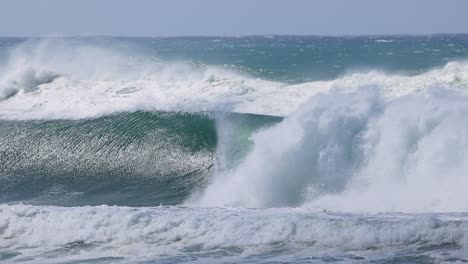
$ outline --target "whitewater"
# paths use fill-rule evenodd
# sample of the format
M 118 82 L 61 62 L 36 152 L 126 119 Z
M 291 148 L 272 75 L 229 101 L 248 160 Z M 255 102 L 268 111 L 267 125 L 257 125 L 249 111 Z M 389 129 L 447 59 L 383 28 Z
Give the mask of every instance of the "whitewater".
M 400 36 L 342 38 L 316 37 L 169 38 L 156 39 L 99 38 L 0 39 L 0 262 L 11 263 L 314 263 L 432 263 L 468 261 L 468 198 L 465 187 L 468 183 L 468 52 L 466 35 L 443 35 L 422 37 Z

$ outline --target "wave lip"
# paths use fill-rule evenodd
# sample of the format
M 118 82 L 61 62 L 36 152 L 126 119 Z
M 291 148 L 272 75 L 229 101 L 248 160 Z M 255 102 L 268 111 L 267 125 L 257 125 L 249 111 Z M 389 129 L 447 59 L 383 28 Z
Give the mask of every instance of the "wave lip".
M 28 68 L 23 71 L 15 73 L 13 76 L 8 76 L 7 80 L 0 81 L 0 101 L 8 99 L 14 96 L 21 91 L 25 93 L 33 92 L 33 91 L 38 89 L 40 85 L 47 84 L 53 82 L 57 78 L 61 76 L 52 72 L 42 71 L 36 72 L 33 68 Z
M 283 250 L 291 253 L 305 251 L 313 255 L 320 255 L 330 251 L 352 252 L 363 257 L 369 257 L 382 250 L 388 254 L 399 254 L 399 252 L 422 252 L 446 248 L 450 244 L 449 255 L 461 254 L 467 245 L 466 236 L 468 225 L 468 218 L 465 214 L 431 215 L 411 215 L 395 214 L 367 215 L 333 214 L 304 209 L 277 209 L 259 210 L 214 208 L 210 209 L 173 207 L 143 208 L 110 207 L 106 206 L 90 207 L 40 207 L 24 205 L 0 205 L 0 241 L 2 245 L 20 252 L 19 259 L 29 254 L 40 255 L 60 248 L 87 247 L 87 250 L 66 252 L 77 258 L 102 257 L 130 257 L 147 256 L 151 258 L 159 258 L 169 254 L 173 256 L 193 254 L 203 257 L 208 257 L 221 254 L 247 256 Z

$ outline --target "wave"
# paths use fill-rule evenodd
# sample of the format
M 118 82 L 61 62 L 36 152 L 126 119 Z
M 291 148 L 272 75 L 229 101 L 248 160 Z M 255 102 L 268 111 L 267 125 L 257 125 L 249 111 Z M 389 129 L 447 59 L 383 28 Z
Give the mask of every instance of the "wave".
M 361 88 L 354 92 L 348 92 L 338 89 L 314 97 L 295 113 L 275 126 L 252 134 L 253 149 L 239 166 L 232 170 L 219 171 L 204 192 L 195 194 L 188 204 L 211 206 L 271 207 L 292 206 L 316 207 L 336 211 L 359 212 L 462 212 L 468 210 L 468 199 L 464 187 L 468 182 L 466 175 L 468 161 L 466 153 L 468 146 L 467 134 L 468 95 L 457 91 L 442 89 L 430 89 L 424 94 L 411 94 L 388 101 L 376 88 Z
M 231 151 L 230 162 L 240 159 L 249 148 L 249 134 L 261 127 L 277 122 L 277 118 L 249 115 L 202 113 L 195 114 L 167 112 L 133 112 L 93 119 L 77 120 L 18 121 L 0 121 L 0 202 L 28 201 L 35 204 L 53 204 L 66 205 L 99 204 L 145 205 L 174 204 L 181 203 L 194 188 L 202 186 L 211 173 L 211 169 L 216 161 L 215 155 L 218 137 L 215 119 L 223 118 L 237 136 L 236 148 Z
M 16 73 L 2 81 L 2 87 L 0 87 L 1 94 L 0 95 L 0 101 L 8 99 L 14 96 L 21 91 L 25 93 L 33 92 L 35 90 L 41 85 L 53 82 L 60 75 L 50 72 L 37 72 L 30 68 Z
M 287 206 L 315 207 L 340 211 L 402 211 L 406 212 L 449 211 L 467 211 L 468 202 L 462 188 L 467 168 L 465 131 L 468 127 L 462 116 L 467 114 L 468 63 L 451 61 L 446 65 L 415 76 L 391 75 L 376 71 L 349 73 L 335 80 L 290 84 L 258 79 L 209 66 L 139 57 L 129 53 L 51 40 L 24 44 L 12 51 L 6 64 L 2 66 L 0 88 L 15 85 L 16 92 L 7 94 L 0 103 L 2 154 L 2 179 L 8 181 L 3 190 L 23 190 L 22 195 L 43 193 L 42 182 L 57 182 L 58 189 L 46 193 L 61 193 L 72 185 L 82 186 L 72 192 L 81 195 L 83 188 L 103 192 L 115 188 L 134 199 L 139 193 L 147 193 L 152 199 L 135 199 L 130 205 L 178 204 L 185 200 L 186 205 L 206 206 L 278 207 Z M 176 175 L 169 184 L 150 182 L 162 175 Z M 95 195 L 105 202 L 121 204 L 112 196 Z M 241 122 L 233 121 L 232 114 L 226 117 L 223 113 L 241 112 Z M 17 201 L 11 191 L 5 201 Z M 124 191 L 125 186 L 136 186 L 136 191 Z M 271 117 L 249 115 L 244 113 L 266 114 Z M 95 204 L 97 199 L 83 202 Z M 285 116 L 284 120 L 270 116 Z M 161 197 L 152 193 L 165 193 Z
M 468 205 L 467 186 L 468 112 L 468 63 L 459 61 L 413 76 L 391 74 L 375 71 L 349 73 L 337 79 L 295 84 L 264 80 L 210 66 L 184 62 L 172 62 L 136 55 L 129 51 L 114 50 L 57 40 L 27 42 L 11 50 L 8 61 L 0 66 L 0 261 L 45 263 L 120 262 L 217 262 L 322 262 L 461 262 L 467 258 L 468 214 Z
M 222 69 L 218 67 L 184 62 L 164 61 L 153 57 L 143 56 L 127 51 L 108 49 L 56 39 L 27 42 L 11 51 L 7 60 L 0 68 L 0 119 L 18 120 L 33 119 L 71 119 L 94 118 L 119 112 L 146 111 L 228 111 L 278 116 L 288 116 L 314 95 L 338 87 L 345 90 L 355 90 L 363 86 L 373 86 L 382 91 L 384 97 L 391 98 L 413 93 L 419 93 L 434 87 L 442 87 L 464 91 L 468 86 L 468 64 L 464 62 L 449 62 L 445 67 L 436 69 L 414 76 L 392 75 L 377 71 L 359 72 L 349 73 L 335 80 L 290 84 L 260 79 Z
M 451 259 L 462 256 L 467 245 L 466 236 L 468 225 L 467 216 L 463 214 L 447 215 L 407 215 L 397 214 L 375 215 L 365 215 L 334 214 L 304 209 L 276 209 L 260 210 L 215 208 L 209 209 L 196 209 L 177 207 L 137 208 L 100 206 L 96 207 L 52 207 L 21 205 L 0 205 L 0 236 L 5 246 L 12 249 L 19 248 L 22 253 L 9 252 L 12 260 L 48 259 L 55 254 L 63 256 L 66 251 L 68 257 L 75 261 L 90 259 L 111 259 L 118 260 L 125 257 L 126 261 L 143 261 L 142 256 L 148 260 L 163 260 L 168 257 L 167 262 L 184 262 L 190 255 L 192 260 L 221 256 L 229 258 L 255 256 L 266 254 L 271 258 L 280 257 L 275 252 L 288 256 L 289 260 L 293 259 L 313 256 L 315 260 L 326 260 L 328 254 L 338 251 L 344 254 L 342 258 L 355 261 L 375 257 L 375 252 L 384 251 L 386 257 L 402 255 L 412 252 L 423 254 L 430 252 L 432 258 L 439 261 Z

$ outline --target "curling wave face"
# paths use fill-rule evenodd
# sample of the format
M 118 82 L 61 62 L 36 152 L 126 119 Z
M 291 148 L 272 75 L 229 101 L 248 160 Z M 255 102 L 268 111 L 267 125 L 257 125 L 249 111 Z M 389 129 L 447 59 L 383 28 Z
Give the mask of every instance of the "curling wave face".
M 0 121 L 0 182 L 1 202 L 27 201 L 36 204 L 73 205 L 92 204 L 114 204 L 134 206 L 168 204 L 180 204 L 196 188 L 204 185 L 216 160 L 215 156 L 217 141 L 215 115 L 208 113 L 193 114 L 169 112 L 133 112 L 93 119 L 77 120 Z M 232 149 L 230 156 L 231 161 L 238 160 L 247 152 L 250 146 L 249 135 L 258 128 L 276 123 L 281 119 L 271 117 L 252 115 L 226 114 L 222 117 L 234 130 L 237 135 L 236 148 Z
M 180 203 L 193 186 L 203 181 L 209 172 L 216 143 L 215 127 L 213 121 L 206 115 L 175 113 L 158 113 L 136 112 L 88 120 L 37 121 L 33 122 L 15 121 L 0 121 L 0 166 L 0 189 L 2 202 L 27 201 L 33 203 L 70 205 L 91 204 L 156 205 L 160 203 L 169 204 Z

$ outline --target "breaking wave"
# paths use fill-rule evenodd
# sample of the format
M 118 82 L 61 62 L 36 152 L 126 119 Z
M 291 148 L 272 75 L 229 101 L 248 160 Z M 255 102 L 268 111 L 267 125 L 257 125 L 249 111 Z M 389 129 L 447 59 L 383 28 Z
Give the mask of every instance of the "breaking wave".
M 143 208 L 111 207 L 106 206 L 65 208 L 61 207 L 36 207 L 24 205 L 0 205 L 0 237 L 9 248 L 22 248 L 22 256 L 10 251 L 9 257 L 21 262 L 30 259 L 49 261 L 51 256 L 67 253 L 69 261 L 115 261 L 124 260 L 134 262 L 150 261 L 185 262 L 189 259 L 194 260 L 215 257 L 224 257 L 236 262 L 243 257 L 268 255 L 271 260 L 281 261 L 281 254 L 287 254 L 289 261 L 309 260 L 326 261 L 332 252 L 342 252 L 340 259 L 351 261 L 370 259 L 381 249 L 388 256 L 403 255 L 408 252 L 431 253 L 431 261 L 455 261 L 465 257 L 467 224 L 467 216 L 462 214 L 446 215 L 406 215 L 396 214 L 357 216 L 346 214 L 333 214 L 301 209 L 279 209 L 259 210 L 237 209 L 196 209 L 171 207 Z M 450 256 L 444 255 L 446 249 L 453 250 Z M 43 248 L 38 252 L 35 248 Z M 309 253 L 301 254 L 301 250 Z
M 390 75 L 379 72 L 351 73 L 335 80 L 296 84 L 288 84 L 258 79 L 208 66 L 145 59 L 125 53 L 54 40 L 26 43 L 12 51 L 2 73 L 3 100 L 0 104 L 0 116 L 2 120 L 2 178 L 15 183 L 2 188 L 16 189 L 31 181 L 28 175 L 46 175 L 62 188 L 64 181 L 93 177 L 104 182 L 112 175 L 112 179 L 119 179 L 119 175 L 135 175 L 143 186 L 154 186 L 146 183 L 147 175 L 186 175 L 197 171 L 181 195 L 170 203 L 180 203 L 188 193 L 193 193 L 186 203 L 191 205 L 260 207 L 307 206 L 346 211 L 396 211 L 415 212 L 468 210 L 468 201 L 461 184 L 465 182 L 467 142 L 465 136 L 468 126 L 463 117 L 468 113 L 468 98 L 465 91 L 468 86 L 468 63 L 451 62 L 444 66 L 416 76 Z M 236 112 L 286 116 L 285 120 L 249 115 L 226 118 L 221 112 Z M 202 178 L 208 185 L 205 190 L 197 181 Z M 238 136 L 246 127 L 249 132 Z M 131 185 L 126 179 L 121 185 Z M 169 200 L 153 199 L 157 202 Z
M 463 186 L 468 183 L 467 173 L 468 123 L 465 118 L 468 113 L 468 96 L 457 91 L 441 89 L 429 90 L 422 94 L 410 94 L 386 101 L 379 89 L 363 88 L 353 92 L 335 90 L 314 97 L 292 115 L 273 127 L 255 133 L 252 137 L 254 148 L 237 168 L 219 172 L 204 193 L 195 199 L 199 205 L 211 206 L 275 207 L 280 206 L 308 206 L 340 211 L 407 212 L 468 211 L 468 197 Z
M 229 111 L 278 116 L 287 116 L 295 111 L 310 98 L 318 93 L 337 87 L 349 91 L 364 86 L 373 86 L 380 90 L 385 98 L 393 98 L 412 93 L 419 93 L 432 87 L 465 90 L 468 86 L 468 64 L 464 62 L 449 62 L 445 67 L 435 69 L 416 76 L 392 75 L 377 71 L 349 73 L 335 80 L 293 84 L 289 84 L 260 79 L 212 66 L 183 62 L 163 61 L 153 57 L 147 57 L 125 51 L 108 49 L 57 40 L 29 41 L 11 51 L 7 60 L 0 67 L 0 119 L 71 119 L 94 118 L 119 112 L 138 111 L 187 111 L 191 112 L 208 111 Z
M 133 112 L 103 117 L 94 119 L 74 120 L 0 121 L 0 194 L 0 202 L 26 201 L 37 204 L 73 205 L 94 204 L 114 204 L 140 206 L 144 205 L 179 204 L 195 189 L 203 186 L 211 173 L 211 169 L 217 160 L 215 155 L 218 138 L 215 120 L 219 114 L 207 113 L 194 114 L 170 112 Z M 249 135 L 260 127 L 267 126 L 279 121 L 278 118 L 242 114 L 224 114 L 223 118 L 237 136 L 236 148 L 231 149 L 230 159 L 233 163 L 245 155 L 250 146 Z

